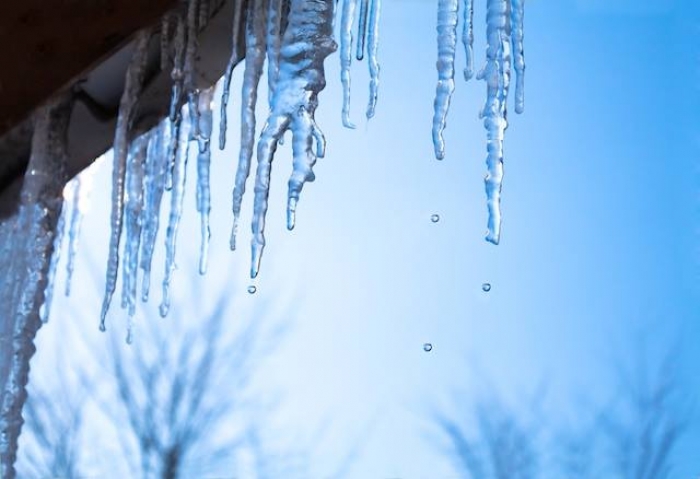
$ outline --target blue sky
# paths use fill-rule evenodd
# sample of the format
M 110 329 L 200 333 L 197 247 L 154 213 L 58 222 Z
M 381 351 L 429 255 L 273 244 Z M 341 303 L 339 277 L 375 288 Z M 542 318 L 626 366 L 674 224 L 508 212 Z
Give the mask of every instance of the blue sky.
M 290 440 L 314 443 L 308 454 L 312 477 L 330 477 L 357 442 L 361 443 L 345 472 L 349 478 L 460 478 L 443 451 L 428 414 L 437 409 L 468 418 L 471 403 L 493 388 L 517 410 L 527 409 L 523 401 L 544 385 L 548 420 L 585 421 L 579 403 L 604 404 L 617 393 L 616 368 L 642 354 L 653 364 L 669 353 L 675 358 L 683 398 L 690 401 L 700 395 L 700 365 L 698 177 L 698 56 L 695 50 L 700 9 L 691 2 L 669 1 L 528 0 L 525 13 L 526 103 L 524 115 L 510 114 L 506 135 L 502 243 L 496 247 L 485 242 L 485 130 L 477 115 L 485 96 L 484 82 L 462 81 L 463 53 L 458 45 L 457 84 L 446 129 L 447 155 L 442 163 L 433 159 L 430 130 L 436 77 L 436 1 L 383 1 L 380 47 L 381 79 L 377 116 L 368 123 L 363 120 L 368 91 L 367 64 L 354 62 L 352 116 L 358 129 L 343 129 L 340 121 L 341 95 L 337 54 L 327 60 L 328 87 L 321 93 L 317 121 L 328 138 L 327 156 L 315 166 L 317 181 L 305 187 L 298 207 L 296 230 L 285 231 L 286 182 L 291 170 L 290 141 L 277 152 L 273 172 L 266 250 L 255 296 L 245 294 L 250 257 L 247 249 L 229 252 L 230 204 L 238 142 L 241 71 L 234 80 L 227 151 L 214 154 L 211 269 L 204 279 L 195 275 L 199 237 L 194 201 L 194 165 L 191 161 L 186 210 L 179 238 L 175 294 L 200 281 L 209 299 L 224 289 L 234 292 L 243 314 L 252 314 L 254 303 L 270 305 L 292 328 L 277 351 L 265 361 L 253 384 L 263 397 L 280 393 L 281 401 L 269 421 Z M 108 188 L 98 186 L 85 222 L 73 298 L 56 297 L 52 321 L 39 335 L 48 343 L 66 318 L 79 309 L 85 330 L 97 330 L 100 298 L 90 278 L 96 267 L 103 275 L 108 233 Z M 688 429 L 674 456 L 673 478 L 697 477 L 700 471 L 700 421 L 688 415 Z M 484 2 L 475 0 L 475 47 L 477 66 L 484 60 Z M 248 244 L 252 196 L 245 196 L 239 243 Z M 112 329 L 126 328 L 124 314 L 114 306 L 109 321 Z M 155 318 L 156 300 L 138 312 L 140 318 Z M 103 168 L 94 179 L 99 186 L 108 182 L 109 170 Z M 154 272 L 162 271 L 162 256 L 154 262 Z M 489 294 L 480 290 L 484 281 L 493 284 Z M 257 121 L 262 124 L 266 108 L 261 104 Z M 437 224 L 429 220 L 434 212 L 442 218 Z

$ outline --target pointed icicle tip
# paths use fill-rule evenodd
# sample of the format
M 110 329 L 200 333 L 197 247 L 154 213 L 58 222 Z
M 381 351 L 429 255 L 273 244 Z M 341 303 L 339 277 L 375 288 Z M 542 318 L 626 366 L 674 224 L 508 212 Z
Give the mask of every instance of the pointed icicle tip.
M 294 229 L 295 225 L 296 214 L 296 210 L 298 199 L 293 197 L 288 198 L 287 217 L 287 228 L 290 232 Z
M 251 268 L 250 275 L 251 279 L 255 279 L 258 275 L 261 263 L 261 260 L 264 248 L 264 244 L 257 241 L 253 240 L 252 244 L 251 259 Z

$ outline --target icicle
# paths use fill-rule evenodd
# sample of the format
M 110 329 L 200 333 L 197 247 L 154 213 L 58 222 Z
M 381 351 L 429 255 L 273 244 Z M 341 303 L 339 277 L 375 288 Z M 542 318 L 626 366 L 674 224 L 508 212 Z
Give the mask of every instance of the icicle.
M 50 318 L 50 312 L 53 298 L 54 284 L 58 265 L 60 258 L 61 248 L 64 234 L 65 216 L 65 203 L 64 201 L 57 224 L 52 255 L 47 276 L 47 284 L 45 290 L 45 299 L 40 311 L 41 321 L 46 324 Z
M 233 14 L 232 33 L 232 52 L 225 71 L 220 110 L 219 141 L 219 146 L 220 150 L 224 150 L 226 142 L 227 122 L 227 111 L 233 72 L 235 66 L 239 64 L 244 57 L 243 49 L 244 43 L 241 37 L 245 30 L 243 27 L 246 19 L 245 14 L 247 7 L 247 0 L 235 1 L 233 6 L 234 10 Z
M 272 102 L 273 106 L 259 140 L 257 153 L 258 163 L 256 175 L 254 204 L 251 277 L 257 276 L 265 243 L 264 230 L 269 192 L 271 163 L 278 144 L 287 129 L 291 129 L 293 134 L 293 172 L 289 181 L 287 223 L 289 230 L 294 227 L 296 206 L 302 187 L 306 181 L 314 181 L 313 168 L 317 157 L 323 157 L 325 152 L 325 140 L 314 119 L 314 115 L 318 102 L 318 94 L 325 86 L 324 61 L 327 56 L 336 50 L 337 46 L 333 38 L 333 20 L 335 0 L 292 0 L 287 28 L 285 32 L 281 51 L 280 76 Z M 316 151 L 311 148 L 315 139 Z
M 452 95 L 454 91 L 454 64 L 457 39 L 456 32 L 458 13 L 458 0 L 439 0 L 438 9 L 438 59 L 437 63 L 438 79 L 434 104 L 434 111 L 432 135 L 436 159 L 441 160 L 445 158 L 445 145 L 443 134 L 446 124 L 446 120 Z
M 165 135 L 164 140 L 166 147 L 165 156 L 166 154 L 166 166 L 164 188 L 169 192 L 173 186 L 173 172 L 177 158 L 179 143 L 179 134 L 181 127 L 182 118 L 180 113 L 178 113 L 174 121 L 168 120 L 167 125 L 167 131 Z
M 126 233 L 124 253 L 124 263 L 122 275 L 123 286 L 121 307 L 127 309 L 129 317 L 134 317 L 136 306 L 137 276 L 142 224 L 144 167 L 149 139 L 149 135 L 145 134 L 135 139 L 130 146 L 130 150 L 127 161 L 125 204 L 125 221 Z
M 269 8 L 267 20 L 267 35 L 266 42 L 268 65 L 268 102 L 271 104 L 273 93 L 276 89 L 276 85 L 279 77 L 279 59 L 283 30 L 283 14 L 284 0 L 269 0 Z
M 188 0 L 187 7 L 187 37 L 184 64 L 184 89 L 189 105 L 191 128 L 194 136 L 198 136 L 198 110 L 197 106 L 198 100 L 198 93 L 195 87 L 195 79 L 196 55 L 199 43 L 198 37 L 200 14 L 200 5 L 203 0 Z
M 70 297 L 72 278 L 75 267 L 75 261 L 77 253 L 83 213 L 90 194 L 92 180 L 89 171 L 84 171 L 72 180 L 73 188 L 73 197 L 71 203 L 71 213 L 69 227 L 69 233 L 68 256 L 66 267 L 66 278 L 65 295 Z
M 236 236 L 242 201 L 245 190 L 245 185 L 250 172 L 250 167 L 255 141 L 256 118 L 255 113 L 258 86 L 263 70 L 266 48 L 266 18 L 268 11 L 268 0 L 260 0 L 250 3 L 246 27 L 246 52 L 244 76 L 242 90 L 241 121 L 241 143 L 234 187 L 232 197 L 233 225 L 230 240 L 230 248 L 235 251 L 236 243 Z
M 369 5 L 369 0 L 358 0 L 361 2 L 360 5 L 358 27 L 358 41 L 357 45 L 356 56 L 357 60 L 361 60 L 364 58 L 365 42 L 367 26 L 368 15 Z
M 503 174 L 503 142 L 505 131 L 507 127 L 507 114 L 506 103 L 510 80 L 510 19 L 507 13 L 507 0 L 488 0 L 487 13 L 487 63 L 483 70 L 479 72 L 477 79 L 485 79 L 487 86 L 487 98 L 482 114 L 487 132 L 487 165 L 488 173 L 485 178 L 485 188 L 487 196 L 488 217 L 488 229 L 486 240 L 494 244 L 498 244 L 500 239 L 501 214 L 500 207 L 500 197 Z
M 143 221 L 140 260 L 140 267 L 143 271 L 142 288 L 142 301 L 147 301 L 149 294 L 151 265 L 159 224 L 161 202 L 164 190 L 167 164 L 167 148 L 169 144 L 169 138 L 167 134 L 170 125 L 169 120 L 165 118 L 151 135 L 147 151 L 143 190 L 143 211 L 142 215 Z
M 342 121 L 344 126 L 350 128 L 355 128 L 355 125 L 351 122 L 350 117 L 351 85 L 351 78 L 350 69 L 352 61 L 352 46 L 353 42 L 352 29 L 357 0 L 344 0 L 341 16 L 340 39 L 340 51 L 341 81 L 343 88 L 343 96 Z
M 104 332 L 106 317 L 116 285 L 119 260 L 119 246 L 123 223 L 124 199 L 124 184 L 126 172 L 126 162 L 128 151 L 128 141 L 129 127 L 143 85 L 148 49 L 148 45 L 151 35 L 149 31 L 142 31 L 137 34 L 134 53 L 127 71 L 124 91 L 121 98 L 115 136 L 113 154 L 114 154 L 112 204 L 111 219 L 111 231 L 106 279 L 105 297 L 103 303 L 100 324 L 100 329 Z
M 186 169 L 188 160 L 188 156 L 190 129 L 190 112 L 186 105 L 180 114 L 183 118 L 179 139 L 180 145 L 175 166 L 173 173 L 173 186 L 171 194 L 171 207 L 166 235 L 166 260 L 165 273 L 162 285 L 163 291 L 163 295 L 162 302 L 160 306 L 160 313 L 162 317 L 166 316 L 169 310 L 170 304 L 170 285 L 173 273 L 176 267 L 175 260 L 175 255 L 177 235 L 182 210 L 186 177 Z
M 173 186 L 173 171 L 178 153 L 178 139 L 182 121 L 181 110 L 185 99 L 192 101 L 191 95 L 194 90 L 194 79 L 196 55 L 198 44 L 197 38 L 200 0 L 187 0 L 185 18 L 179 15 L 174 41 L 173 69 L 171 75 L 173 85 L 172 90 L 169 116 L 171 123 L 171 139 L 168 154 L 168 161 L 165 185 L 166 190 L 170 190 Z
M 473 32 L 473 0 L 464 0 L 463 10 L 463 28 L 462 41 L 465 47 L 466 61 L 466 65 L 464 71 L 465 80 L 468 80 L 472 78 L 474 74 Z
M 48 272 L 56 234 L 56 229 L 63 202 L 62 191 L 67 179 L 67 135 L 74 98 L 72 93 L 65 93 L 39 109 L 35 115 L 30 158 L 22 186 L 18 211 L 13 217 L 0 222 L 0 240 L 4 244 L 2 262 L 3 280 L 0 284 L 0 303 L 3 307 L 3 317 L 0 326 L 0 478 L 11 479 L 15 477 L 14 463 L 23 420 L 21 412 L 27 397 L 27 386 L 30 361 L 35 351 L 34 339 L 41 324 L 40 312 L 48 279 Z
M 173 47 L 174 51 L 172 60 L 173 64 L 173 68 L 171 72 L 171 77 L 173 84 L 171 95 L 171 100 L 169 110 L 169 117 L 171 122 L 175 122 L 180 112 L 180 108 L 182 104 L 182 94 L 184 75 L 184 66 L 187 47 L 187 31 L 185 21 L 178 15 L 173 42 Z
M 212 106 L 214 87 L 201 92 L 198 105 L 199 119 L 199 125 L 197 170 L 197 191 L 196 198 L 197 210 L 200 214 L 201 220 L 201 242 L 199 268 L 200 274 L 204 274 L 207 268 L 210 233 L 209 216 L 211 207 L 210 190 L 210 164 L 211 154 L 210 141 L 213 123 Z
M 515 98 L 515 112 L 519 114 L 523 113 L 524 109 L 524 82 L 525 66 L 523 40 L 524 36 L 523 22 L 524 12 L 524 0 L 510 0 L 511 4 L 511 18 L 512 32 L 511 36 L 514 68 L 516 75 Z
M 378 62 L 377 56 L 379 40 L 379 20 L 381 4 L 381 0 L 371 0 L 369 8 L 369 18 L 367 44 L 368 61 L 370 76 L 370 90 L 369 101 L 366 113 L 368 119 L 374 116 L 378 96 L 379 76 L 380 68 Z

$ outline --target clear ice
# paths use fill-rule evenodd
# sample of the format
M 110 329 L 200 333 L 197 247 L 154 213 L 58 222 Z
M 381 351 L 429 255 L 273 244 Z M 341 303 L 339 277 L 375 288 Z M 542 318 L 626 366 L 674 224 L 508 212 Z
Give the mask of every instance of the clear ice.
M 210 172 L 211 150 L 210 145 L 213 123 L 212 101 L 215 87 L 201 91 L 198 97 L 198 134 L 196 138 L 198 146 L 196 206 L 201 218 L 201 239 L 199 269 L 200 274 L 205 274 L 207 269 L 209 241 L 211 236 L 209 219 L 211 207 L 210 178 Z
M 262 75 L 267 47 L 266 43 L 267 37 L 266 29 L 268 10 L 268 0 L 262 0 L 258 2 L 250 2 L 246 24 L 246 53 L 244 75 L 242 90 L 240 148 L 232 198 L 233 223 L 230 240 L 230 248 L 235 251 L 236 245 L 236 236 L 242 201 L 247 181 L 249 175 L 255 142 L 256 119 L 255 112 L 259 82 Z
M 523 45 L 524 31 L 523 26 L 524 0 L 487 0 L 486 31 L 487 40 L 486 65 L 477 75 L 477 79 L 486 81 L 487 89 L 485 105 L 480 113 L 487 131 L 487 173 L 485 180 L 488 216 L 486 240 L 494 244 L 499 244 L 501 231 L 501 210 L 500 205 L 503 174 L 503 144 L 507 123 L 507 103 L 511 77 L 511 66 L 515 71 L 516 78 L 515 93 L 515 113 L 522 113 L 524 109 L 524 78 L 525 66 Z M 454 89 L 454 68 L 459 0 L 438 0 L 438 83 L 435 97 L 432 135 L 435 155 L 438 160 L 445 158 L 445 144 L 443 136 L 447 114 Z M 469 80 L 474 74 L 473 33 L 473 0 L 463 0 L 462 37 L 466 55 L 465 80 Z
M 142 31 L 137 34 L 133 56 L 127 71 L 125 87 L 121 98 L 113 148 L 114 162 L 112 178 L 112 197 L 111 230 L 106 279 L 105 293 L 100 320 L 100 329 L 104 331 L 107 313 L 116 287 L 119 259 L 119 248 L 123 225 L 124 205 L 124 192 L 129 146 L 128 136 L 130 123 L 134 114 L 135 107 L 143 86 L 148 49 L 148 45 L 151 35 L 150 31 Z
M 0 222 L 0 269 L 3 273 L 3 280 L 0 284 L 0 303 L 4 320 L 0 322 L 0 478 L 12 479 L 16 476 L 14 466 L 19 436 L 23 423 L 21 412 L 27 396 L 26 386 L 28 381 L 29 363 L 35 351 L 34 338 L 42 322 L 40 312 L 49 278 L 50 263 L 56 238 L 57 226 L 63 203 L 62 191 L 67 180 L 67 131 L 73 103 L 73 93 L 67 91 L 37 110 L 34 116 L 34 129 L 29 162 L 22 187 L 18 210 L 14 215 Z
M 141 297 L 143 301 L 148 301 L 152 261 L 159 224 L 161 203 L 165 187 L 165 180 L 167 164 L 167 149 L 170 143 L 169 133 L 171 125 L 169 119 L 165 118 L 151 133 L 147 150 L 143 188 L 142 234 L 140 258 L 140 268 L 143 272 Z
M 484 180 L 487 197 L 488 221 L 486 240 L 494 244 L 498 244 L 500 240 L 501 218 L 500 199 L 503 175 L 503 143 L 505 132 L 507 128 L 507 100 L 510 83 L 511 67 L 510 40 L 511 28 L 508 14 L 509 0 L 488 0 L 487 11 L 487 59 L 485 67 L 477 74 L 477 79 L 484 79 L 487 85 L 487 95 L 486 102 L 481 114 L 484 120 L 484 125 L 487 131 L 487 174 Z
M 446 120 L 452 96 L 455 88 L 454 75 L 454 64 L 457 39 L 456 34 L 458 15 L 458 0 L 439 0 L 438 7 L 438 22 L 437 26 L 438 40 L 438 58 L 437 62 L 438 80 L 434 105 L 434 111 L 432 135 L 436 159 L 441 160 L 445 158 L 445 145 L 443 134 L 446 124 Z
M 293 170 L 288 186 L 287 227 L 293 229 L 295 222 L 295 212 L 300 193 L 305 182 L 314 180 L 312 169 L 318 157 L 323 157 L 325 153 L 325 140 L 313 117 L 318 103 L 318 94 L 325 86 L 324 59 L 336 50 L 337 46 L 333 38 L 333 20 L 335 0 L 291 0 L 288 24 L 283 37 L 280 55 L 280 72 L 277 88 L 273 94 L 272 108 L 259 139 L 257 153 L 258 164 L 256 173 L 254 201 L 251 278 L 257 276 L 265 243 L 264 231 L 269 192 L 271 165 L 278 143 L 287 130 L 292 129 Z
M 173 184 L 171 194 L 171 202 L 170 211 L 166 233 L 166 257 L 165 272 L 162 284 L 162 300 L 159 310 L 162 318 L 168 314 L 170 306 L 170 285 L 174 271 L 176 267 L 175 258 L 177 233 L 182 212 L 186 179 L 190 133 L 190 114 L 189 107 L 185 104 L 180 115 L 183 119 L 179 133 L 177 153 L 172 177 Z

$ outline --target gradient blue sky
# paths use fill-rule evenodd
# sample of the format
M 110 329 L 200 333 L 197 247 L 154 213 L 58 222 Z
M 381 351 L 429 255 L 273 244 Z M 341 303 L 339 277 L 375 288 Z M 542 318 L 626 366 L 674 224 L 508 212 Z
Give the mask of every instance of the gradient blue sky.
M 653 363 L 670 353 L 676 361 L 683 397 L 690 401 L 700 396 L 700 366 L 698 176 L 698 42 L 700 7 L 693 1 L 527 0 L 525 17 L 526 109 L 522 116 L 511 114 L 506 137 L 502 243 L 496 247 L 483 241 L 486 224 L 484 190 L 485 130 L 477 115 L 486 94 L 484 82 L 464 82 L 459 74 L 446 130 L 447 156 L 441 163 L 433 159 L 430 130 L 436 77 L 436 1 L 384 0 L 381 21 L 381 82 L 377 115 L 367 125 L 363 118 L 368 92 L 366 63 L 354 63 L 352 117 L 358 129 L 343 129 L 340 121 L 341 95 L 337 54 L 327 61 L 328 87 L 321 94 L 317 122 L 328 138 L 327 156 L 315 168 L 317 181 L 304 187 L 293 234 L 285 230 L 286 181 L 291 170 L 290 141 L 278 151 L 274 165 L 266 248 L 256 296 L 245 295 L 250 256 L 247 248 L 229 253 L 230 196 L 235 168 L 241 71 L 235 79 L 228 151 L 214 154 L 211 271 L 205 278 L 194 277 L 200 235 L 194 205 L 194 165 L 191 161 L 186 212 L 180 233 L 175 291 L 186 291 L 191 281 L 201 282 L 212 297 L 223 289 L 234 291 L 244 313 L 253 310 L 251 303 L 276 304 L 292 328 L 278 351 L 266 360 L 254 383 L 263 395 L 283 393 L 271 423 L 292 442 L 310 441 L 310 477 L 330 477 L 356 442 L 362 443 L 343 472 L 350 478 L 458 478 L 427 415 L 435 408 L 469 418 L 469 403 L 494 388 L 516 409 L 544 383 L 546 415 L 552 422 L 585 420 L 580 404 L 604 404 L 617 390 L 616 368 L 643 353 Z M 74 298 L 56 298 L 52 321 L 39 335 L 47 343 L 65 317 L 79 309 L 87 330 L 97 329 L 100 299 L 90 274 L 107 259 L 109 169 L 96 172 L 96 189 L 84 228 Z M 674 457 L 673 478 L 696 478 L 700 473 L 700 422 L 695 414 Z M 485 2 L 475 0 L 476 65 L 483 63 Z M 114 307 L 109 321 L 113 329 L 125 328 L 124 314 Z M 253 197 L 245 196 L 243 225 L 249 224 Z M 156 301 L 139 311 L 140 318 L 156 315 Z M 456 68 L 460 74 L 465 62 L 460 43 Z M 240 244 L 248 244 L 249 227 L 242 227 Z M 480 290 L 484 281 L 493 284 L 489 294 Z M 436 225 L 429 220 L 434 212 L 442 218 Z M 265 105 L 260 105 L 259 124 L 264 121 Z M 425 341 L 433 344 L 432 352 L 422 351 Z M 162 256 L 153 269 L 162 272 Z

